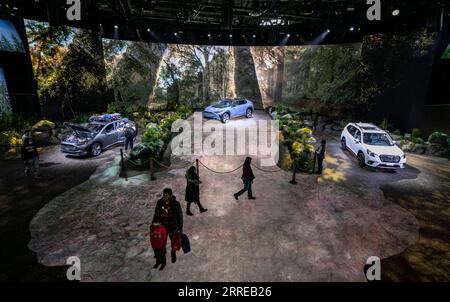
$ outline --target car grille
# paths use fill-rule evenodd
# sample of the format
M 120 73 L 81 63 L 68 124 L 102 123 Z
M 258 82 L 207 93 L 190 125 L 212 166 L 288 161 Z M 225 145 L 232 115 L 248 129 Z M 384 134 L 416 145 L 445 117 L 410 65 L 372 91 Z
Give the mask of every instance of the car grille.
M 382 162 L 393 163 L 398 163 L 400 160 L 400 156 L 390 155 L 380 155 L 380 158 Z
M 215 116 L 214 113 L 206 111 L 202 114 L 204 114 L 204 116 L 210 117 L 214 117 Z
M 77 149 L 75 146 L 66 144 L 61 144 L 61 148 L 64 150 L 69 151 L 73 151 Z

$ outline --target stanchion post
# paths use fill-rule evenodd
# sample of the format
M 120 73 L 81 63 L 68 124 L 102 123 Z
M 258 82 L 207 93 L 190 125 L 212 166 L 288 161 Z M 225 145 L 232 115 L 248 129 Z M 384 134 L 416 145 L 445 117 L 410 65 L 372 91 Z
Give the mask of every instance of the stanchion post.
M 199 159 L 196 159 L 196 170 L 198 177 L 199 175 Z
M 154 160 L 152 156 L 150 159 L 150 180 L 152 181 L 156 180 L 156 177 L 154 175 Z
M 296 165 L 295 160 L 292 165 L 293 174 L 292 178 L 293 179 L 289 182 L 294 185 L 295 184 L 297 184 L 296 177 Z
M 311 174 L 314 174 L 315 170 L 317 156 L 317 152 L 314 152 L 313 166 Z
M 120 149 L 121 161 L 120 177 L 123 177 L 127 179 L 126 166 L 124 160 L 123 149 Z

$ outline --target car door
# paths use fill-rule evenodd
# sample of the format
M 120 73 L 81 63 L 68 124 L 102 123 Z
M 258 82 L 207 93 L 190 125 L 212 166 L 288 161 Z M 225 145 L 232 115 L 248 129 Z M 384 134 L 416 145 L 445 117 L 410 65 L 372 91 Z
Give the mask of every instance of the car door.
M 246 115 L 246 111 L 248 106 L 247 105 L 247 101 L 243 100 L 241 100 L 240 102 L 239 100 L 240 115 Z
M 120 121 L 118 121 L 116 127 L 117 137 L 118 141 L 123 142 L 125 142 L 125 128 L 126 122 L 122 120 Z
M 357 129 L 354 126 L 350 125 L 347 128 L 347 133 L 345 136 L 346 144 L 347 146 L 350 151 L 354 152 L 354 136 Z
M 230 113 L 231 111 L 231 117 L 235 117 L 240 115 L 239 112 L 239 102 L 237 101 L 232 101 L 231 104 L 231 108 Z
M 102 143 L 104 148 L 106 148 L 114 144 L 117 139 L 117 132 L 115 128 L 115 123 L 110 123 L 103 129 L 102 134 Z
M 357 154 L 358 151 L 361 143 L 361 131 L 358 129 L 356 129 L 354 137 L 352 140 L 352 149 L 353 153 Z

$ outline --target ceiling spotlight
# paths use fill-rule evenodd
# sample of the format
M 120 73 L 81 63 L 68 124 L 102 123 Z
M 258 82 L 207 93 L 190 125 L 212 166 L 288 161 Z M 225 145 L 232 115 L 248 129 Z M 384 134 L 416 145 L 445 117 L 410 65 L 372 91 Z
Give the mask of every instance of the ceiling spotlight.
M 355 28 L 352 26 L 351 28 L 350 26 L 350 31 L 354 31 Z
M 231 39 L 233 35 L 231 34 L 229 34 L 229 36 Z
M 285 36 L 290 37 L 290 34 L 289 33 Z
M 149 32 L 151 32 L 151 29 L 149 28 L 146 30 Z
M 254 34 L 251 36 L 254 38 L 256 38 L 256 35 Z
M 209 37 L 211 37 L 211 34 L 209 33 L 206 35 Z
M 114 25 L 114 28 L 117 29 L 118 29 L 118 25 Z
M 174 32 L 174 36 L 177 36 L 179 34 L 176 32 Z
M 392 11 L 392 15 L 394 16 L 398 16 L 400 12 L 400 10 L 398 9 L 396 9 Z
M 332 31 L 329 29 L 327 29 L 326 32 L 329 33 Z

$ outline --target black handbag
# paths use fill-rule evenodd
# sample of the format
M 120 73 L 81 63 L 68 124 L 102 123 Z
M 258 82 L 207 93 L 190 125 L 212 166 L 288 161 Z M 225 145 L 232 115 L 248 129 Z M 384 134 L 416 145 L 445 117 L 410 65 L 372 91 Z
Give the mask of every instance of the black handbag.
M 191 250 L 189 239 L 187 235 L 183 233 L 181 235 L 181 241 L 182 249 L 185 254 L 190 252 Z

